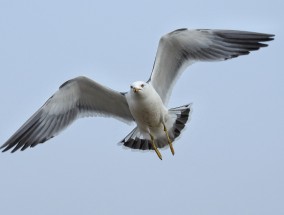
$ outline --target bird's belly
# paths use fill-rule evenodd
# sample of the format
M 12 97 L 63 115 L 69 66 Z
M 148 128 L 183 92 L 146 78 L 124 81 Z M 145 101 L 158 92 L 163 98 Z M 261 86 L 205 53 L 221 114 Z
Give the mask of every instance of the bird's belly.
M 134 118 L 136 122 L 139 126 L 141 129 L 141 126 L 143 130 L 159 127 L 161 126 L 162 118 L 162 110 L 154 105 L 145 105 L 141 104 L 136 106 L 134 106 L 131 111 Z
M 150 127 L 155 127 L 159 125 L 161 121 L 160 118 L 161 120 L 160 114 L 158 112 L 145 110 L 144 111 L 142 110 L 143 111 L 138 111 L 138 114 L 137 121 Z

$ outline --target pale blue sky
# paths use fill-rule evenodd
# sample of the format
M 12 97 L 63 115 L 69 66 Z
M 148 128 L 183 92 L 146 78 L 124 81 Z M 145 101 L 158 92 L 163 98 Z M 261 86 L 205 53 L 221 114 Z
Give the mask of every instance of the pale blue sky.
M 276 34 L 276 40 L 270 43 L 269 47 L 249 55 L 225 62 L 196 64 L 189 68 L 177 83 L 170 104 L 170 108 L 193 102 L 192 119 L 175 146 L 176 156 L 172 156 L 169 150 L 163 150 L 163 162 L 152 152 L 145 153 L 123 149 L 116 144 L 134 128 L 113 119 L 97 118 L 87 118 L 78 121 L 60 135 L 44 144 L 24 152 L 0 154 L 1 189 L 0 196 L 0 213 L 6 215 L 25 214 L 32 215 L 69 214 L 138 214 L 247 215 L 284 214 L 284 137 L 283 133 L 284 117 L 284 74 L 283 69 L 284 3 L 280 0 L 272 0 L 267 2 L 242 0 L 236 1 L 209 0 L 201 1 L 145 1 L 141 2 L 127 1 L 44 1 L 0 0 L 0 68 L 1 74 L 0 97 L 0 144 L 4 143 L 57 89 L 66 80 L 83 74 L 116 90 L 127 91 L 131 82 L 138 80 L 147 80 L 150 75 L 159 39 L 163 34 L 181 27 L 234 29 Z

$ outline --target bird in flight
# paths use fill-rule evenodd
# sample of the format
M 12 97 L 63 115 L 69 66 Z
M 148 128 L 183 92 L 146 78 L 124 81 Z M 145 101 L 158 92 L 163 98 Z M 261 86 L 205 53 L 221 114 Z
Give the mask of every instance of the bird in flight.
M 159 148 L 169 147 L 174 156 L 173 142 L 181 133 L 191 115 L 191 104 L 184 105 L 179 107 L 167 109 L 167 105 L 175 83 L 180 76 L 187 67 L 192 64 L 199 61 L 219 61 L 226 60 L 240 56 L 249 54 L 251 52 L 267 46 L 264 42 L 273 40 L 274 35 L 261 33 L 233 30 L 185 29 L 178 29 L 161 37 L 158 48 L 152 72 L 148 81 L 137 81 L 131 84 L 128 92 L 118 92 L 100 84 L 86 77 L 81 76 L 67 81 L 46 101 L 44 105 L 40 108 L 0 147 L 4 152 L 11 149 L 14 152 L 20 149 L 22 151 L 29 147 L 33 147 L 48 140 L 58 134 L 78 118 L 90 116 L 95 116 L 113 117 L 126 122 L 135 122 L 137 126 L 120 142 L 125 146 L 133 149 L 148 150 L 154 150 L 159 158 L 162 158 Z

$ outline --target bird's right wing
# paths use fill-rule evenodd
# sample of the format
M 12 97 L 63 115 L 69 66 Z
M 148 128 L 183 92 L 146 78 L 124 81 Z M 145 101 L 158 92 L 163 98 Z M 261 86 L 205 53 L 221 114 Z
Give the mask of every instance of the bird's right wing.
M 242 55 L 247 55 L 252 51 L 257 50 L 262 47 L 266 47 L 268 45 L 263 43 L 272 40 L 274 35 L 268 34 L 234 30 L 220 30 L 198 29 L 195 30 L 191 29 L 179 29 L 163 36 L 160 40 L 152 73 L 149 81 L 153 86 L 160 96 L 165 104 L 167 104 L 174 85 L 177 79 L 188 66 L 197 61 L 218 61 L 230 59 Z
M 64 83 L 54 95 L 46 101 L 46 103 L 34 114 L 0 147 L 6 151 L 14 147 L 13 152 L 19 149 L 24 150 L 28 147 L 33 147 L 39 143 L 42 143 L 56 135 L 69 125 L 76 119 L 79 117 L 90 116 L 99 116 L 114 117 L 126 122 L 132 122 L 133 118 L 129 110 L 124 94 L 115 91 L 105 87 L 92 80 L 85 77 L 78 77 Z

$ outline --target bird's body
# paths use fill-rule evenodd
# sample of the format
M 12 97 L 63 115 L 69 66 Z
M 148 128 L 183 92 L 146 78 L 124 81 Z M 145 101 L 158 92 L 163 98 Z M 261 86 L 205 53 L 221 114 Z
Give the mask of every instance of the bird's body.
M 164 105 L 160 97 L 152 86 L 149 84 L 140 81 L 133 84 L 137 84 L 136 89 L 140 89 L 137 92 L 131 91 L 126 95 L 126 99 L 129 106 L 129 109 L 138 126 L 140 130 L 146 133 L 150 131 L 151 129 L 154 130 L 158 128 L 162 127 L 162 123 L 167 117 L 168 110 Z M 141 88 L 141 83 L 145 87 Z
M 155 150 L 160 159 L 163 159 L 158 149 L 169 146 L 173 155 L 174 151 L 172 144 L 182 131 L 190 117 L 191 111 L 191 105 L 186 105 L 175 108 L 168 109 L 167 105 L 174 85 L 178 78 L 190 64 L 200 61 L 218 61 L 225 60 L 248 54 L 262 47 L 266 47 L 268 45 L 263 43 L 272 40 L 274 35 L 244 31 L 199 29 L 194 30 L 182 29 L 178 29 L 163 36 L 160 40 L 151 76 L 147 82 L 137 81 L 130 85 L 130 90 L 126 93 L 120 93 L 104 86 L 86 77 L 78 77 L 70 80 L 61 85 L 58 91 L 48 99 L 46 103 L 19 128 L 1 147 L 5 151 L 12 149 L 13 152 L 19 149 L 24 150 L 29 147 L 33 147 L 48 140 L 56 135 L 78 118 L 89 116 L 104 116 L 117 118 L 127 122 L 135 122 L 137 126 L 120 142 L 125 146 L 135 149 L 146 150 Z

